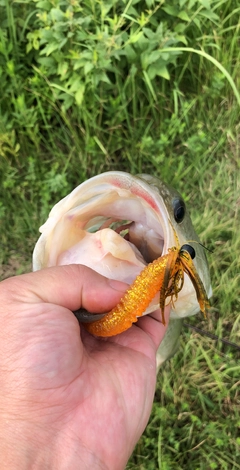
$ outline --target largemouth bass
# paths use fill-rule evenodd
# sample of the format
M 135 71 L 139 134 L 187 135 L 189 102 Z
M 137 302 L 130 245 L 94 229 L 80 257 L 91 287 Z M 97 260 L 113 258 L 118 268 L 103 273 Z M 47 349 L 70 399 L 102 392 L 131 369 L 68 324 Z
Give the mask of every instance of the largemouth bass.
M 195 251 L 194 267 L 207 296 L 211 295 L 210 275 L 204 248 L 200 245 L 184 202 L 179 193 L 157 178 L 147 175 L 132 176 L 126 173 L 113 171 L 96 176 L 78 186 L 67 196 L 53 207 L 46 222 L 40 229 L 41 235 L 35 247 L 33 255 L 33 271 L 47 267 L 75 263 L 86 265 L 104 276 L 131 284 L 143 269 L 157 258 L 164 258 L 172 247 L 179 247 L 190 242 Z M 172 306 L 169 325 L 158 352 L 158 366 L 174 354 L 177 348 L 183 318 L 199 312 L 199 305 L 194 284 L 186 273 L 183 282 L 177 295 L 177 299 Z M 143 314 L 147 314 L 159 308 L 159 292 L 149 304 Z

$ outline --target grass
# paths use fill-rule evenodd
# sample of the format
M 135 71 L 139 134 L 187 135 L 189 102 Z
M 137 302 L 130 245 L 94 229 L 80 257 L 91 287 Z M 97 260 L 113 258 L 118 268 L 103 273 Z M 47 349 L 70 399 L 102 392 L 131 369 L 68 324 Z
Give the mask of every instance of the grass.
M 156 13 L 147 15 L 145 2 L 135 2 L 135 10 L 131 10 L 131 1 L 123 8 L 130 8 L 121 16 L 121 4 L 119 0 L 115 12 L 120 23 L 111 26 L 106 41 L 114 37 L 112 49 L 107 49 L 110 66 L 102 62 L 91 74 L 81 75 L 85 90 L 80 106 L 75 99 L 75 92 L 71 80 L 74 75 L 74 62 L 66 48 L 46 55 L 40 53 L 45 45 L 25 52 L 31 41 L 39 41 L 37 30 L 45 34 L 45 24 L 37 21 L 34 9 L 38 7 L 36 2 L 13 3 L 0 1 L 0 160 L 0 215 L 1 233 L 0 256 L 0 274 L 2 278 L 30 270 L 32 250 L 38 237 L 38 228 L 45 219 L 52 205 L 83 180 L 105 170 L 124 170 L 134 174 L 144 172 L 156 175 L 169 182 L 181 192 L 190 208 L 193 221 L 203 243 L 214 252 L 208 254 L 213 288 L 211 313 L 207 322 L 195 316 L 189 322 L 240 345 L 239 212 L 239 142 L 240 136 L 238 94 L 239 87 L 239 7 L 237 1 L 191 2 L 168 2 L 172 9 L 170 13 L 162 10 L 159 2 L 148 4 Z M 160 469 L 223 469 L 236 470 L 240 468 L 240 445 L 239 350 L 203 336 L 186 327 L 184 327 L 179 352 L 160 371 L 153 410 L 147 429 L 138 444 L 127 468 L 143 470 Z M 143 27 L 154 30 L 154 14 L 163 17 L 162 40 L 166 47 L 189 49 L 174 57 L 174 50 L 161 66 L 162 75 L 152 76 L 151 63 L 141 70 L 139 46 L 147 58 L 150 41 L 131 43 L 131 47 L 139 53 L 130 66 L 126 58 L 112 57 L 118 49 L 114 48 L 123 33 L 129 36 L 141 32 Z M 112 84 L 102 81 L 94 88 L 100 70 L 104 69 Z M 179 30 L 185 42 L 166 45 L 166 38 L 174 39 Z M 60 69 L 60 75 L 47 69 L 49 59 Z M 177 17 L 175 8 L 181 4 L 186 20 Z M 140 24 L 140 10 L 144 10 L 144 27 Z M 98 26 L 103 32 L 107 22 L 102 15 L 102 24 Z M 69 77 L 62 78 L 64 67 L 68 67 Z M 97 23 L 100 15 L 96 9 L 94 18 Z M 94 40 L 88 47 L 95 51 Z M 103 2 L 98 2 L 96 8 L 103 8 Z M 63 20 L 57 24 L 60 34 Z M 206 53 L 213 57 L 212 62 L 206 58 Z M 101 46 L 105 52 L 104 34 Z M 214 65 L 215 60 L 221 65 L 220 69 Z M 109 12 L 105 19 L 112 18 Z M 191 49 L 200 51 L 192 54 Z M 6 2 L 6 10 L 1 9 Z M 138 29 L 133 27 L 138 21 Z M 90 8 L 86 0 L 85 7 Z

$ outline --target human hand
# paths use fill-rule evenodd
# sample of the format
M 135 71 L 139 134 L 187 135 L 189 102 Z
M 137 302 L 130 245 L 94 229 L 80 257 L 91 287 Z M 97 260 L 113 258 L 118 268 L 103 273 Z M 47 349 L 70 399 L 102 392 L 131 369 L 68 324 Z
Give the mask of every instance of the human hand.
M 115 306 L 127 288 L 127 284 L 108 280 L 85 266 L 71 265 L 48 269 L 7 279 L 0 284 L 0 442 L 1 470 L 29 470 L 48 469 L 59 470 L 90 469 L 119 470 L 123 469 L 146 425 L 151 411 L 156 381 L 156 352 L 166 330 L 160 320 L 160 311 L 142 318 L 128 330 L 120 335 L 105 339 L 93 337 L 79 324 L 72 312 L 81 306 L 89 311 L 106 312 Z M 166 307 L 166 318 L 169 314 L 169 307 Z

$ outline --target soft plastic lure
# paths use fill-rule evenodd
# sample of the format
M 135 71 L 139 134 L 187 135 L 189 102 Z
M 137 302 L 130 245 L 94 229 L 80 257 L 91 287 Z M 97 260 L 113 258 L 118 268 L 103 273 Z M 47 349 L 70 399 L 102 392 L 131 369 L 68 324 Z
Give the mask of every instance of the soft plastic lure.
M 209 303 L 205 289 L 192 261 L 195 256 L 195 251 L 192 246 L 186 244 L 179 248 L 175 247 L 169 248 L 168 254 L 158 258 L 146 266 L 137 277 L 115 308 L 106 314 L 101 319 L 85 324 L 85 328 L 91 333 L 97 336 L 104 337 L 114 336 L 126 330 L 141 317 L 144 312 L 157 293 L 160 292 L 160 305 L 162 316 L 162 321 L 165 325 L 164 311 L 166 303 L 166 299 L 170 296 L 170 301 L 173 305 L 184 284 L 184 272 L 188 274 L 195 288 L 200 308 L 206 318 L 206 313 Z

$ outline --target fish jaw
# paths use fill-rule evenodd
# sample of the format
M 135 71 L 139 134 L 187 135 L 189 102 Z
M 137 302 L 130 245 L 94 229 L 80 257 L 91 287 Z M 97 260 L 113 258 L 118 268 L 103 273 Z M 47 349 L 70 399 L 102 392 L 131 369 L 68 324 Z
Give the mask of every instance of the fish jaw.
M 46 267 L 65 264 L 77 263 L 86 265 L 105 276 L 112 279 L 122 280 L 130 284 L 148 262 L 166 254 L 169 248 L 197 238 L 193 228 L 189 236 L 183 230 L 184 224 L 180 227 L 174 220 L 169 203 L 172 194 L 169 188 L 158 180 L 147 175 L 133 176 L 123 172 L 109 172 L 96 176 L 78 186 L 67 196 L 53 207 L 46 222 L 40 229 L 42 233 L 35 247 L 33 255 L 33 271 Z M 176 303 L 172 309 L 171 316 L 177 318 L 194 314 L 200 311 L 193 285 L 186 274 L 184 284 Z M 118 233 L 107 226 L 118 221 L 126 221 L 129 226 L 128 235 L 128 241 Z M 198 257 L 196 267 L 202 280 L 210 285 L 209 281 L 204 278 L 204 268 L 206 268 L 206 259 L 204 253 L 198 249 Z M 159 295 L 156 295 L 144 314 L 149 313 L 159 307 Z

